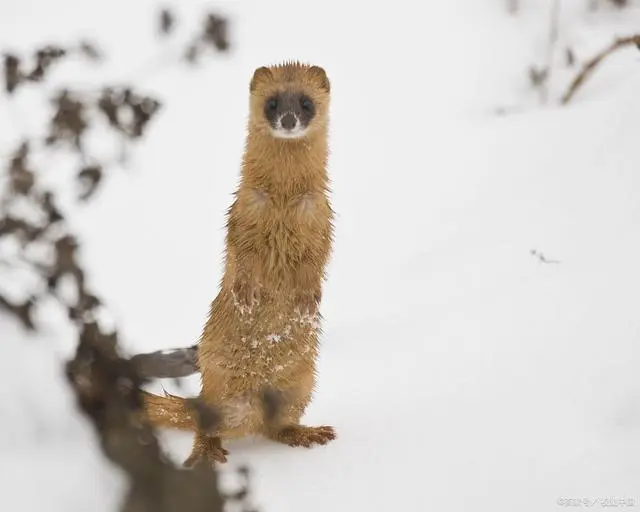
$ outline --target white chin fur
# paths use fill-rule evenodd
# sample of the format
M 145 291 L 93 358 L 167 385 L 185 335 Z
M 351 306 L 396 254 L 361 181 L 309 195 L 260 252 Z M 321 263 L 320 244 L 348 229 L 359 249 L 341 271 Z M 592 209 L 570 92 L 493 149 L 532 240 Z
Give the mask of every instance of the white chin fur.
M 274 129 L 270 129 L 274 137 L 284 139 L 296 139 L 305 136 L 307 132 L 306 128 L 302 129 L 297 127 L 292 130 L 287 130 L 280 128 Z

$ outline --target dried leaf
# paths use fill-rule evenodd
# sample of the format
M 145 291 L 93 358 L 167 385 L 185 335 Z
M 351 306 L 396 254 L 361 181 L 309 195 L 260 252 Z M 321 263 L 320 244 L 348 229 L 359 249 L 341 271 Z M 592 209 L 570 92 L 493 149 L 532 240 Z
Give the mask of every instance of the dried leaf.
M 33 82 L 37 82 L 41 81 L 44 77 L 45 69 L 41 62 L 37 62 L 35 67 L 30 73 L 26 75 L 26 79 Z
M 206 17 L 203 39 L 214 46 L 218 51 L 225 51 L 229 48 L 229 44 L 227 36 L 227 21 L 228 20 L 212 13 Z
M 575 55 L 572 49 L 573 48 L 567 47 L 565 57 L 566 55 L 566 63 L 568 67 L 573 67 L 575 64 L 576 60 Z
M 30 242 L 35 240 L 43 233 L 44 229 L 40 227 L 32 225 L 22 219 L 18 219 L 7 216 L 0 220 L 0 237 L 10 234 L 16 234 L 24 242 Z
M 137 138 L 142 136 L 147 125 L 152 118 L 158 111 L 160 107 L 160 103 L 157 100 L 147 97 L 130 104 L 134 115 L 133 123 L 131 127 L 130 133 L 133 138 Z
M 99 165 L 95 165 L 91 166 L 86 166 L 80 170 L 77 176 L 78 181 L 83 189 L 79 196 L 80 200 L 86 201 L 93 195 L 101 181 L 103 176 L 103 168 Z
M 0 308 L 13 315 L 21 322 L 26 329 L 31 331 L 35 329 L 35 325 L 32 317 L 33 313 L 33 309 L 36 301 L 34 297 L 31 298 L 21 304 L 13 304 L 7 300 L 7 299 L 0 295 Z
M 169 35 L 172 31 L 175 25 L 175 16 L 171 11 L 167 9 L 163 9 L 160 14 L 160 33 L 163 35 Z
M 545 68 L 541 69 L 536 68 L 532 66 L 529 69 L 529 75 L 530 81 L 533 87 L 541 87 L 547 81 L 548 77 L 548 69 Z
M 103 60 L 103 55 L 102 53 L 95 44 L 88 41 L 82 41 L 79 46 L 79 50 L 84 56 L 93 61 L 99 62 L 99 61 Z
M 37 82 L 41 81 L 44 77 L 46 72 L 54 62 L 67 55 L 67 51 L 61 47 L 53 45 L 48 45 L 36 51 L 36 65 L 32 71 L 26 75 L 26 80 Z
M 59 279 L 66 275 L 71 276 L 75 281 L 79 298 L 86 294 L 84 283 L 85 283 L 84 270 L 78 266 L 76 259 L 76 255 L 78 244 L 75 238 L 71 235 L 65 235 L 57 240 L 54 244 L 55 254 L 55 262 L 49 269 L 46 278 L 48 289 L 53 292 L 56 289 Z
M 23 76 L 20 70 L 20 61 L 18 57 L 7 53 L 4 58 L 5 84 L 5 91 L 10 94 L 14 92 L 17 87 L 23 80 Z
M 101 301 L 94 295 L 83 290 L 81 290 L 81 295 L 76 305 L 68 307 L 69 318 L 73 321 L 82 321 L 86 313 L 94 312 L 97 308 L 101 306 Z M 115 332 L 112 336 L 116 336 Z M 115 344 L 115 337 L 114 342 Z
M 201 46 L 196 42 L 188 46 L 186 53 L 185 54 L 185 60 L 192 64 L 196 63 L 202 51 Z
M 82 138 L 88 126 L 85 116 L 85 107 L 83 103 L 77 99 L 67 90 L 62 90 L 53 100 L 56 111 L 50 123 L 50 133 L 46 140 L 47 144 L 51 144 L 61 141 L 65 141 L 71 144 L 78 150 L 82 150 Z
M 53 194 L 47 191 L 43 194 L 42 199 L 42 206 L 48 218 L 49 226 L 59 221 L 64 219 L 64 217 L 60 210 L 55 206 L 54 201 Z
M 100 112 L 103 113 L 112 127 L 120 131 L 122 130 L 119 119 L 118 112 L 119 114 L 119 109 L 122 105 L 122 102 L 114 90 L 109 88 L 105 88 L 102 93 L 97 105 Z
M 10 186 L 10 190 L 14 193 L 20 195 L 28 195 L 31 191 L 35 182 L 35 177 L 32 171 L 27 166 L 27 161 L 29 149 L 29 144 L 24 141 L 11 159 L 9 168 Z

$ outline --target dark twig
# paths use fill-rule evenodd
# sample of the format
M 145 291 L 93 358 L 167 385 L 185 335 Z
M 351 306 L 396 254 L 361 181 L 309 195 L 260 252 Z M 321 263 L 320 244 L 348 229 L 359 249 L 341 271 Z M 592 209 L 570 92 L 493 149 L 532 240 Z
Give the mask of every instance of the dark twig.
M 561 102 L 564 106 L 569 103 L 578 90 L 601 63 L 609 56 L 619 50 L 628 46 L 635 45 L 640 49 L 640 34 L 616 39 L 611 45 L 588 61 L 574 79 L 568 89 L 562 98 Z
M 530 252 L 531 255 L 537 259 L 542 263 L 547 264 L 559 264 L 560 262 L 561 261 L 555 260 L 547 259 L 544 254 L 534 249 L 533 248 Z

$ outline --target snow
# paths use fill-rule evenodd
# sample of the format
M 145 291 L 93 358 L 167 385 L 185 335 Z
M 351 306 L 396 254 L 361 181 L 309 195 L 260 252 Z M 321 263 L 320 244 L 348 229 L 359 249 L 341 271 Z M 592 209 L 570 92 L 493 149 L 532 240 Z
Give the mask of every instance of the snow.
M 267 337 L 267 341 L 271 342 L 272 343 L 277 343 L 281 340 L 282 336 L 278 334 L 269 334 Z
M 524 2 L 519 17 L 507 16 L 503 1 L 372 4 L 323 3 L 307 8 L 292 2 L 222 3 L 221 8 L 232 17 L 234 51 L 188 73 L 164 64 L 140 65 L 148 54 L 180 45 L 156 41 L 150 25 L 154 1 L 118 3 L 31 0 L 0 5 L 0 47 L 30 48 L 32 43 L 88 35 L 104 46 L 110 63 L 87 74 L 79 64 L 64 64 L 52 79 L 94 86 L 109 77 L 134 77 L 166 103 L 128 168 L 111 171 L 95 201 L 87 206 L 66 205 L 83 237 L 83 259 L 90 270 L 91 285 L 106 299 L 130 353 L 186 347 L 196 341 L 221 277 L 225 212 L 237 181 L 246 119 L 248 81 L 255 66 L 296 57 L 323 65 L 332 81 L 331 172 L 337 235 L 322 303 L 323 320 L 317 393 L 304 419 L 310 425 L 333 424 L 339 438 L 322 448 L 296 449 L 252 439 L 229 443 L 228 472 L 246 462 L 253 471 L 254 502 L 264 511 L 333 510 L 554 511 L 572 499 L 625 498 L 640 503 L 640 349 L 640 238 L 640 158 L 636 127 L 640 114 L 640 53 L 623 50 L 600 68 L 568 107 L 540 107 L 527 88 L 526 68 L 546 51 L 548 1 Z M 12 320 L 2 317 L 0 425 L 0 510 L 114 511 L 122 484 L 119 473 L 101 459 L 89 427 L 75 410 L 60 367 L 74 346 L 53 306 L 42 317 L 44 335 L 26 336 Z M 640 26 L 639 10 L 588 13 L 579 2 L 565 3 L 560 31 L 581 59 Z M 43 112 L 28 105 L 33 91 L 25 91 L 13 102 L 0 102 L 0 147 L 9 149 L 21 131 L 35 131 Z M 177 462 L 189 455 L 191 435 L 165 431 L 162 441 Z M 197 375 L 176 383 L 156 382 L 151 390 L 195 395 L 199 382 Z M 64 161 L 53 159 L 46 179 L 59 182 L 68 199 L 74 193 Z M 180 2 L 181 19 L 193 26 L 206 4 Z M 550 94 L 558 98 L 575 70 L 554 73 Z M 496 117 L 499 107 L 513 113 Z

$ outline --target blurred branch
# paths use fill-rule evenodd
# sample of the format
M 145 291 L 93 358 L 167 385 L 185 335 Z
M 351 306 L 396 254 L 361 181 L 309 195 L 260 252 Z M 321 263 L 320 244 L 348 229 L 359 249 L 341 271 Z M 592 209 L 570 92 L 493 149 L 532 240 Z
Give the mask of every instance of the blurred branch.
M 640 35 L 625 37 L 616 39 L 611 45 L 588 61 L 585 64 L 570 85 L 567 91 L 562 98 L 561 102 L 564 106 L 569 103 L 579 89 L 584 83 L 593 73 L 598 66 L 609 56 L 619 50 L 628 46 L 635 45 L 640 49 Z
M 164 456 L 154 431 L 144 418 L 141 387 L 147 378 L 185 376 L 197 371 L 196 347 L 139 355 L 129 360 L 118 355 L 118 331 L 104 332 L 97 321 L 105 307 L 98 295 L 92 291 L 79 255 L 80 244 L 67 219 L 54 189 L 49 189 L 31 158 L 35 149 L 53 151 L 61 148 L 81 158 L 74 176 L 79 189 L 76 201 L 90 201 L 101 184 L 111 162 L 91 158 L 84 141 L 95 120 L 102 118 L 124 145 L 142 141 L 161 106 L 159 101 L 136 91 L 133 86 L 107 86 L 90 94 L 65 88 L 54 91 L 45 140 L 27 136 L 6 156 L 3 177 L 7 178 L 0 200 L 0 250 L 7 248 L 8 257 L 0 256 L 0 274 L 17 271 L 28 274 L 31 289 L 20 298 L 11 301 L 0 292 L 0 312 L 10 314 L 28 330 L 38 330 L 33 314 L 42 301 L 53 298 L 60 304 L 80 334 L 75 356 L 66 364 L 66 374 L 81 410 L 94 426 L 104 455 L 128 475 L 128 491 L 121 507 L 122 512 L 220 512 L 227 501 L 236 501 L 246 508 L 248 493 L 247 470 L 242 471 L 246 486 L 234 495 L 224 495 L 218 489 L 216 472 L 209 465 L 197 466 L 191 471 L 180 470 Z M 4 87 L 10 103 L 19 87 L 44 83 L 51 67 L 74 52 L 92 61 L 101 61 L 104 55 L 93 43 L 82 41 L 74 46 L 47 45 L 26 56 L 5 54 L 3 63 Z M 220 51 L 228 50 L 227 19 L 208 13 L 190 47 L 197 47 L 199 54 L 208 46 Z M 156 21 L 163 36 L 167 37 L 175 30 L 175 16 L 165 9 Z M 220 416 L 206 404 L 191 400 L 192 405 L 198 408 L 198 417 L 210 423 Z M 180 55 L 184 60 L 189 52 L 183 49 Z
M 141 412 L 142 402 L 140 387 L 143 383 L 131 362 L 119 357 L 116 350 L 117 336 L 102 333 L 95 322 L 87 322 L 81 328 L 80 339 L 75 356 L 66 366 L 66 375 L 75 393 L 78 405 L 93 425 L 99 437 L 103 452 L 129 476 L 129 488 L 121 508 L 122 512 L 222 512 L 225 499 L 218 490 L 216 473 L 209 465 L 200 465 L 189 471 L 180 470 L 163 455 L 154 432 L 144 420 Z
M 197 361 L 197 344 L 191 347 L 169 350 L 164 350 L 148 353 L 138 354 L 132 357 L 131 360 L 140 375 L 147 379 L 158 378 L 175 378 L 186 377 L 199 371 Z
M 629 0 L 609 0 L 607 1 L 616 7 L 621 8 L 627 7 L 630 4 Z M 589 0 L 589 6 L 590 10 L 594 11 L 597 10 L 600 2 L 599 0 Z
M 35 325 L 32 318 L 33 308 L 35 301 L 31 299 L 19 304 L 14 304 L 0 294 L 0 309 L 10 313 L 18 319 L 27 330 L 31 331 L 35 330 Z

